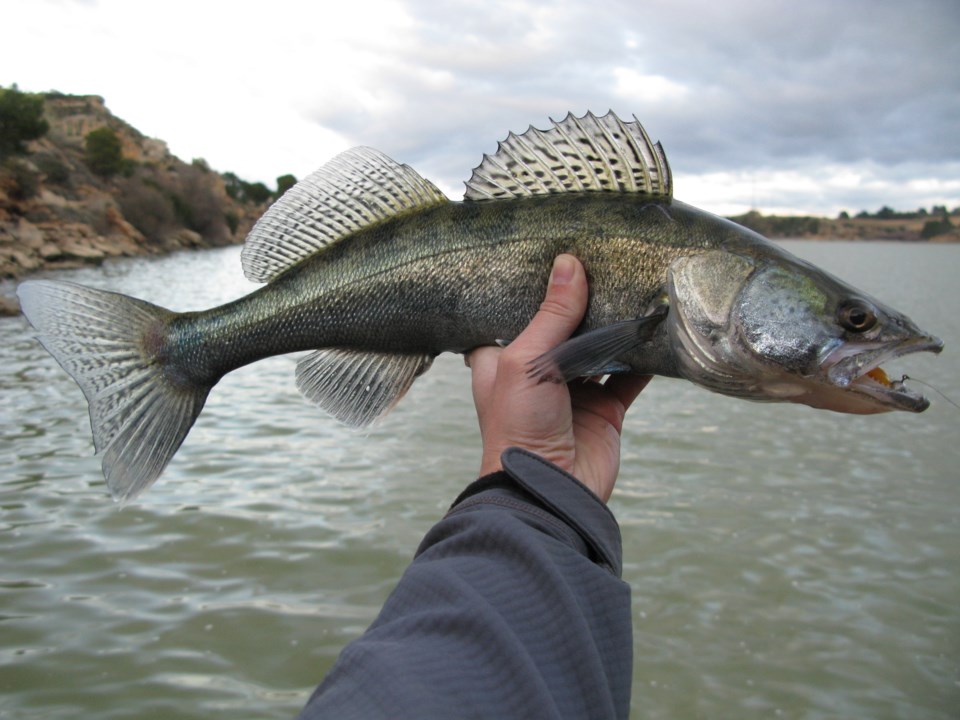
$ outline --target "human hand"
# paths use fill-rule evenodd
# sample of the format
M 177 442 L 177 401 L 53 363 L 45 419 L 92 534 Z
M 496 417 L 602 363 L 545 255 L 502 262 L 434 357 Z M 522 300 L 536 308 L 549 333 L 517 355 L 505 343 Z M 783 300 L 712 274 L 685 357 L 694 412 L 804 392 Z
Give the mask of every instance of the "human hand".
M 626 411 L 651 378 L 631 374 L 613 375 L 604 383 L 578 379 L 569 384 L 542 382 L 528 374 L 530 362 L 568 339 L 582 320 L 588 301 L 588 287 L 583 265 L 571 255 L 560 255 L 555 261 L 546 296 L 538 312 L 524 331 L 506 348 L 483 346 L 469 353 L 467 361 L 472 370 L 472 387 L 483 444 L 480 476 L 502 469 L 500 455 L 507 447 L 516 446 L 533 452 L 573 475 L 606 503 L 611 495 L 619 468 L 621 427 Z

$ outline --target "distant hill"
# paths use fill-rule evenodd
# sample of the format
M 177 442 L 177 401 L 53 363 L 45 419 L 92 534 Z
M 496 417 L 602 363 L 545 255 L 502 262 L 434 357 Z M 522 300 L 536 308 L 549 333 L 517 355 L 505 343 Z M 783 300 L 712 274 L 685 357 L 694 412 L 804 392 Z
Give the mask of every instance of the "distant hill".
M 960 242 L 960 209 L 956 209 L 951 213 L 945 208 L 935 208 L 931 211 L 897 212 L 889 208 L 883 208 L 875 214 L 863 212 L 854 217 L 843 215 L 835 219 L 807 216 L 767 216 L 754 211 L 730 219 L 769 238 L 786 239 L 843 240 L 890 240 L 916 242 Z
M 170 153 L 164 141 L 147 137 L 109 112 L 101 97 L 48 94 L 29 97 L 42 99 L 43 119 L 48 127 L 46 133 L 0 158 L 0 277 L 15 278 L 40 269 L 61 268 L 99 262 L 109 257 L 164 253 L 181 248 L 210 247 L 240 242 L 273 195 L 262 183 L 246 183 L 232 174 L 213 172 L 202 159 L 186 163 Z M 0 133 L 6 128 L 0 116 Z M 0 94 L 19 91 L 0 89 Z

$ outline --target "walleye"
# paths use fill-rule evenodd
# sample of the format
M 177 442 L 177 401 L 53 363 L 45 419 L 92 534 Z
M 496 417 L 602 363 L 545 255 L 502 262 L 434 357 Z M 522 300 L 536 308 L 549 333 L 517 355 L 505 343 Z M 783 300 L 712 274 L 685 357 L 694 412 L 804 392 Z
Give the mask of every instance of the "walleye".
M 176 313 L 137 299 L 64 282 L 28 281 L 18 287 L 21 308 L 44 346 L 79 385 L 88 401 L 94 444 L 114 498 L 131 499 L 155 481 L 180 446 L 214 385 L 228 372 L 268 356 L 310 350 L 297 364 L 296 383 L 305 396 L 343 422 L 362 427 L 387 413 L 440 352 L 462 352 L 516 337 L 535 313 L 544 294 L 553 258 L 567 252 L 582 260 L 590 281 L 590 305 L 577 335 L 540 359 L 532 370 L 541 378 L 565 380 L 624 371 L 684 378 L 718 393 L 755 400 L 788 401 L 847 413 L 926 410 L 928 401 L 881 371 L 880 364 L 907 353 L 942 350 L 942 341 L 922 331 L 911 320 L 740 226 L 674 200 L 670 168 L 660 143 L 653 143 L 638 121 L 588 114 L 509 136 L 474 170 L 462 202 L 451 202 L 429 180 L 373 149 L 361 147 L 340 154 L 282 196 L 252 228 L 241 255 L 245 276 L 265 286 L 231 303 L 205 311 Z

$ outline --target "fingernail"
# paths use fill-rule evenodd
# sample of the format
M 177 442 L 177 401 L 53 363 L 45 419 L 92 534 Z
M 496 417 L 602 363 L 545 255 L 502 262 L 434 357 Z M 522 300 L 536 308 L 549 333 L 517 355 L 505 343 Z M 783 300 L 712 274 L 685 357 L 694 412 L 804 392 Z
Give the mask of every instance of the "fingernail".
M 573 260 L 570 256 L 564 255 L 556 257 L 553 267 L 550 279 L 550 283 L 560 285 L 566 284 L 571 281 L 575 271 L 575 265 Z

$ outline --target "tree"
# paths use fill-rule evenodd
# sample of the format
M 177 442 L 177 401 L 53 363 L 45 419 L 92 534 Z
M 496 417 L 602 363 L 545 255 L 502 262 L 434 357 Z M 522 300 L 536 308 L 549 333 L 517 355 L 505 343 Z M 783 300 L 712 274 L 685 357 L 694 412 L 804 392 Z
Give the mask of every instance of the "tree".
M 243 195 L 245 200 L 258 205 L 266 202 L 271 198 L 272 194 L 265 184 L 260 182 L 254 183 L 243 183 Z
M 22 93 L 14 86 L 9 89 L 0 88 L 0 158 L 27 152 L 24 142 L 42 137 L 49 129 L 49 125 L 43 117 L 43 100 L 41 96 Z
M 277 187 L 276 196 L 279 197 L 296 184 L 297 180 L 295 176 L 291 174 L 285 174 L 277 178 Z
M 255 183 L 250 183 L 243 180 L 234 173 L 230 172 L 226 172 L 221 175 L 224 181 L 226 191 L 229 197 L 239 202 L 249 204 L 262 204 L 269 200 L 272 196 L 271 192 L 264 183 L 259 182 Z
M 221 174 L 221 176 L 224 182 L 227 195 L 234 200 L 241 201 L 242 185 L 242 181 L 234 172 L 226 172 Z
M 921 239 L 929 239 L 936 236 L 950 232 L 954 227 L 943 207 L 944 211 L 940 220 L 928 220 L 924 225 L 920 234 Z
M 85 138 L 85 161 L 93 172 L 104 177 L 110 177 L 120 172 L 124 166 L 121 141 L 115 132 L 106 126 L 89 132 Z

